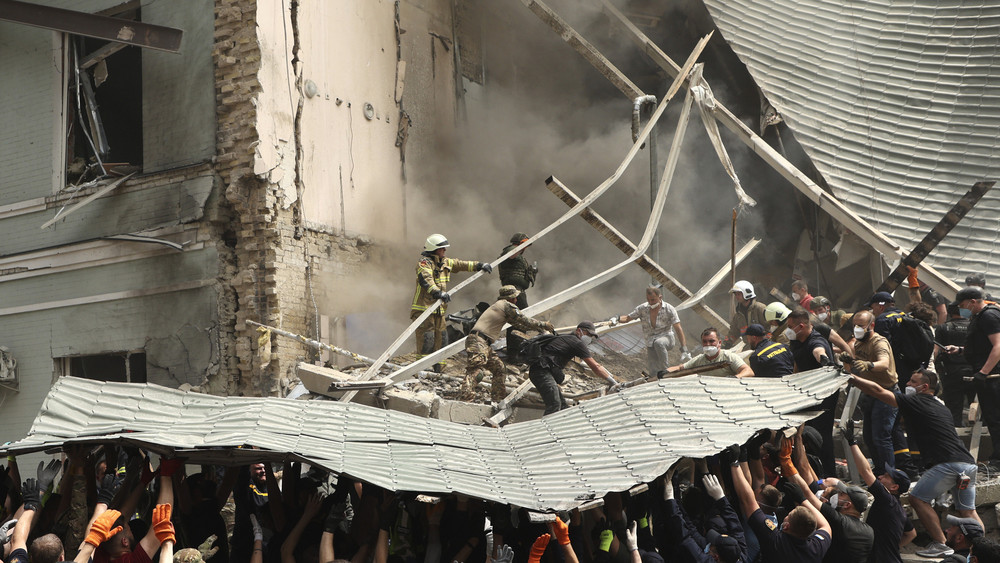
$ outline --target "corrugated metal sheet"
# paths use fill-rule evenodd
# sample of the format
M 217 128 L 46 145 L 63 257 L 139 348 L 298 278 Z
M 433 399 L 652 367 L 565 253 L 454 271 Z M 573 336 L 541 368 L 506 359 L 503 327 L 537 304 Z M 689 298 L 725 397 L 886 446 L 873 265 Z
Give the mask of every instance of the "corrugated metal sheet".
M 860 3 L 837 0 L 704 0 L 718 26 L 773 105 L 778 109 L 837 196 L 850 208 L 906 248 L 912 248 L 976 181 L 997 179 L 1000 138 L 1000 3 L 993 1 L 868 0 Z M 960 283 L 972 271 L 990 272 L 1000 256 L 1000 191 L 992 190 L 928 258 L 931 264 Z
M 183 392 L 153 385 L 106 383 L 67 377 L 59 380 L 48 395 L 27 437 L 0 450 L 21 453 L 58 448 L 68 442 L 108 442 L 137 444 L 160 453 L 183 455 L 194 462 L 245 463 L 255 459 L 295 458 L 390 489 L 429 493 L 457 493 L 538 510 L 565 510 L 611 491 L 622 491 L 662 475 L 680 456 L 708 456 L 735 442 L 743 442 L 760 428 L 781 428 L 801 423 L 813 414 L 804 411 L 839 389 L 846 379 L 830 367 L 778 379 L 742 379 L 693 376 L 641 385 L 564 410 L 539 420 L 513 424 L 500 429 L 468 426 L 350 403 L 263 398 L 221 397 Z M 261 450 L 235 449 L 247 445 Z

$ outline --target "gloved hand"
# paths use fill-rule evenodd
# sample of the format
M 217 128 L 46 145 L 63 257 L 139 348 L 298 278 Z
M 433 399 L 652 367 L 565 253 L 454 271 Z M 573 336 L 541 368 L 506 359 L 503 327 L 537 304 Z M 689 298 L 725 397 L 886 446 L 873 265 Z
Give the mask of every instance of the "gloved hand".
M 57 460 L 51 460 L 46 467 L 43 462 L 39 462 L 37 470 L 37 483 L 39 491 L 47 491 L 52 485 L 57 475 L 62 467 L 62 463 Z
M 681 352 L 680 361 L 683 363 L 688 361 L 691 360 L 692 356 L 686 346 L 681 348 Z
M 555 334 L 555 329 L 554 325 L 550 322 L 544 322 L 543 325 L 544 329 L 551 334 Z
M 551 538 L 550 534 L 546 533 L 539 536 L 535 541 L 532 546 L 528 560 L 528 563 L 540 563 L 541 557 L 542 557 Z
M 822 367 L 830 366 L 834 365 L 831 359 L 824 354 L 820 356 L 819 361 L 819 365 Z
M 805 497 L 800 487 L 792 481 L 785 481 L 782 487 L 782 491 L 787 498 L 792 500 L 796 506 L 805 501 Z
M 609 551 L 614 539 L 614 534 L 612 530 L 607 527 L 600 532 L 599 536 L 598 549 L 605 552 L 609 552 Z
M 619 315 L 618 317 L 617 315 L 612 317 L 607 321 L 610 326 L 615 326 L 618 324 L 619 320 Z
M 781 448 L 779 454 L 779 458 L 783 476 L 789 479 L 793 476 L 799 474 L 791 459 L 791 455 L 793 450 L 793 442 L 789 439 L 783 437 L 781 441 Z
M 493 269 L 492 264 L 484 262 L 479 262 L 476 267 L 477 271 L 482 271 L 488 274 L 492 273 Z
M 252 528 L 254 541 L 263 541 L 263 533 L 262 528 L 254 514 L 250 514 L 250 520 Z
M 637 522 L 633 521 L 630 527 L 625 532 L 625 544 L 627 549 L 630 553 L 638 550 L 637 526 Z
M 110 506 L 115 496 L 123 483 L 124 479 L 120 477 L 114 472 L 106 472 L 101 482 L 97 495 L 97 502 Z
M 736 444 L 732 444 L 726 448 L 723 452 L 723 457 L 726 462 L 731 466 L 738 466 L 740 463 L 740 446 Z
M 908 284 L 910 288 L 919 288 L 918 273 L 918 268 L 916 267 L 907 266 L 908 274 L 907 278 Z
M 874 366 L 873 362 L 862 360 L 854 360 L 851 364 L 852 368 L 852 372 L 856 374 L 866 371 L 872 370 Z
M 570 545 L 569 528 L 569 524 L 557 516 L 556 519 L 550 523 L 550 531 L 560 545 Z
M 219 550 L 219 546 L 212 547 L 218 538 L 216 534 L 212 534 L 201 543 L 197 548 L 202 557 L 202 561 L 206 561 L 212 557 Z
M 514 550 L 507 544 L 505 544 L 498 549 L 497 555 L 493 562 L 494 563 L 512 563 L 514 556 Z
M 328 532 L 335 533 L 338 529 L 344 532 L 348 532 L 351 523 L 354 517 L 353 507 L 348 497 L 339 503 L 334 503 L 331 507 L 324 524 L 324 530 Z
M 765 429 L 757 432 L 749 439 L 746 445 L 747 451 L 747 455 L 750 460 L 761 460 L 760 449 L 763 444 L 768 441 L 770 434 L 770 430 Z
M 616 393 L 624 389 L 624 383 L 615 381 L 614 383 L 609 382 L 608 393 Z
M 671 470 L 664 475 L 663 480 L 663 484 L 664 488 L 663 493 L 663 500 L 674 500 L 674 492 L 672 480 L 673 475 L 673 471 Z
M 121 515 L 120 511 L 114 510 L 107 510 L 100 515 L 93 523 L 87 536 L 85 542 L 96 547 L 122 531 L 122 526 L 118 526 L 111 528 Z
M 430 294 L 432 298 L 441 300 L 445 303 L 449 303 L 451 300 L 451 296 L 447 292 L 443 292 L 439 290 L 433 290 Z
M 850 353 L 845 351 L 840 353 L 838 357 L 842 364 L 851 364 L 854 360 Z
M 2 550 L 2 546 L 6 545 L 12 538 L 13 533 L 13 529 L 16 525 L 18 519 L 13 519 L 6 522 L 0 526 L 0 550 Z
M 41 509 L 40 494 L 37 480 L 33 478 L 29 478 L 22 484 L 22 496 L 24 509 L 37 511 Z
M 845 425 L 841 430 L 844 438 L 848 444 L 852 446 L 856 444 L 855 429 L 855 424 L 853 419 L 849 418 Z
M 724 497 L 724 491 L 716 476 L 712 474 L 705 474 L 702 480 L 706 491 L 713 500 L 718 500 Z
M 161 543 L 168 541 L 176 543 L 175 531 L 171 519 L 171 504 L 158 504 L 154 509 L 152 515 L 152 527 L 157 540 Z

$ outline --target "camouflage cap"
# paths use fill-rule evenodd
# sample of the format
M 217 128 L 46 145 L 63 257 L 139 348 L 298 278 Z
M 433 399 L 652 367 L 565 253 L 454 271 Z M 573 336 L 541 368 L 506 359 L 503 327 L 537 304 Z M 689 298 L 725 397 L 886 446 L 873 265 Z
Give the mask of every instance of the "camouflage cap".
M 519 244 L 523 242 L 529 238 L 527 234 L 519 232 L 511 236 L 510 243 Z
M 499 299 L 513 299 L 519 296 L 521 292 L 513 285 L 505 285 L 500 288 L 499 293 Z

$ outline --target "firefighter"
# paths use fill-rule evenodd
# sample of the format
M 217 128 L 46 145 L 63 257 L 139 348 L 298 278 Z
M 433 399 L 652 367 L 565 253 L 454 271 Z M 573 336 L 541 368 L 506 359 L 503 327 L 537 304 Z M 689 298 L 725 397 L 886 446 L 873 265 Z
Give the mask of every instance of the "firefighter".
M 434 313 L 418 326 L 415 332 L 417 351 L 425 355 L 437 350 L 447 344 L 445 334 L 445 321 L 447 304 L 452 298 L 446 291 L 452 272 L 468 272 L 483 271 L 490 274 L 493 269 L 491 263 L 462 260 L 445 257 L 446 250 L 451 245 L 443 234 L 432 234 L 426 239 L 423 252 L 416 268 L 416 289 L 411 308 L 411 320 L 415 319 L 437 301 L 442 301 Z M 433 332 L 433 342 L 427 342 L 427 332 Z M 439 369 L 444 366 L 439 364 L 435 367 Z
M 754 288 L 751 282 L 744 280 L 740 280 L 735 283 L 729 292 L 735 295 L 737 302 L 734 315 L 730 322 L 730 327 L 724 347 L 729 348 L 737 344 L 742 338 L 745 342 L 745 331 L 750 324 L 759 324 L 763 325 L 767 323 L 765 316 L 765 305 L 757 300 Z

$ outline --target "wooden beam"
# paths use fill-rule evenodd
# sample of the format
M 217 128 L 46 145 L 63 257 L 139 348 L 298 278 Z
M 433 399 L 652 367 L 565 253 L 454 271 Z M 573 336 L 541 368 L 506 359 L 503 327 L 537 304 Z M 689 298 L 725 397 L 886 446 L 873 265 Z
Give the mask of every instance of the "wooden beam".
M 522 0 L 522 3 L 534 13 L 570 46 L 575 50 L 627 97 L 631 100 L 645 95 L 639 88 L 592 45 L 544 3 L 538 0 Z
M 526 378 L 523 382 L 519 384 L 515 390 L 497 404 L 498 412 L 489 418 L 484 419 L 485 423 L 495 428 L 508 419 L 513 412 L 514 403 L 534 388 L 530 380 Z
M 965 216 L 996 183 L 993 181 L 982 181 L 976 183 L 944 216 L 910 253 L 905 256 L 894 270 L 876 290 L 876 292 L 882 291 L 893 292 L 903 280 L 907 278 L 908 273 L 907 266 L 916 268 L 921 262 Z

